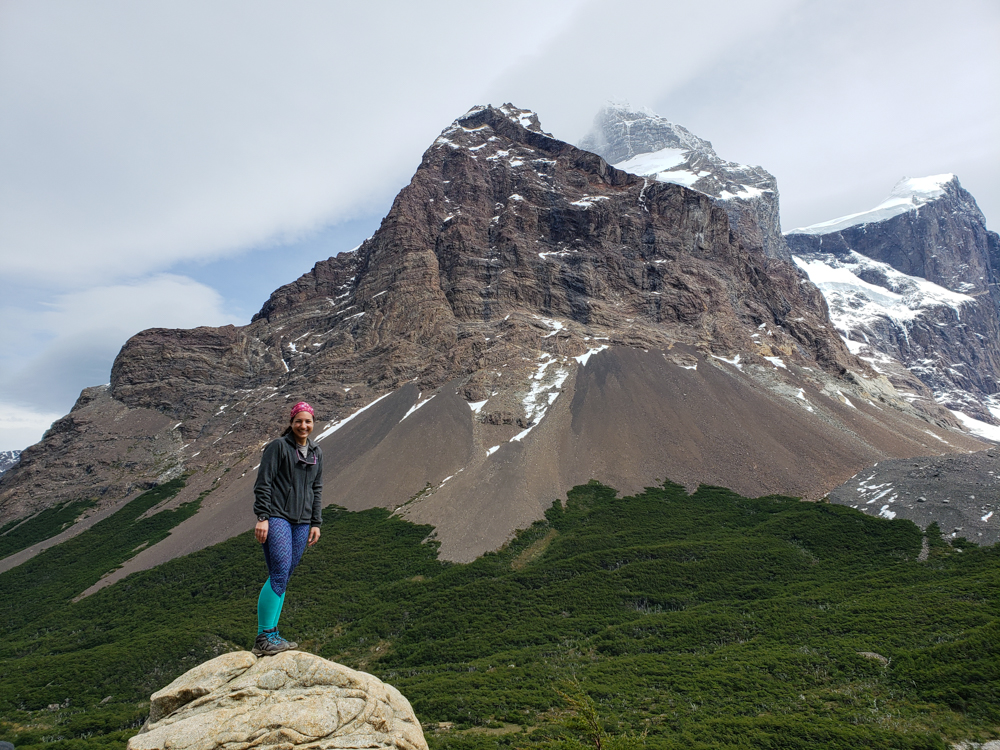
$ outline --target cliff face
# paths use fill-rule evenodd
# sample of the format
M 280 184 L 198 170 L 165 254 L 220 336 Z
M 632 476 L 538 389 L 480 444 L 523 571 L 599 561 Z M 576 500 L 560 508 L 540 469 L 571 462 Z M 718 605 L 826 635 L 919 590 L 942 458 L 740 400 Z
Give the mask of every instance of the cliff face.
M 726 161 L 718 156 L 709 141 L 700 138 L 681 126 L 649 112 L 634 110 L 626 105 L 610 105 L 597 114 L 592 131 L 581 141 L 581 147 L 599 154 L 620 169 L 663 182 L 685 185 L 714 198 L 725 211 L 745 246 L 762 250 L 767 256 L 787 260 L 791 257 L 780 227 L 778 188 L 776 178 L 761 167 Z
M 974 199 L 952 174 L 900 182 L 885 203 L 870 211 L 790 232 L 786 237 L 798 261 L 825 293 L 835 322 L 859 354 L 873 360 L 886 355 L 903 363 L 910 373 L 931 389 L 940 404 L 995 425 L 998 404 L 990 397 L 1000 389 L 1000 236 L 988 230 Z
M 112 367 L 111 396 L 129 407 L 151 409 L 213 429 L 218 417 L 227 421 L 240 404 L 216 414 L 231 395 L 304 382 L 329 413 L 337 414 L 352 400 L 343 389 L 362 382 L 378 390 L 412 380 L 429 387 L 476 370 L 491 360 L 507 360 L 549 330 L 537 315 L 616 331 L 616 341 L 646 346 L 680 341 L 723 353 L 756 349 L 751 335 L 764 321 L 777 328 L 773 349 L 799 348 L 834 373 L 860 367 L 837 339 L 818 328 L 826 314 L 814 289 L 801 285 L 791 266 L 771 262 L 738 243 L 721 208 L 705 196 L 669 183 L 653 183 L 609 167 L 601 158 L 543 134 L 530 113 L 484 108 L 473 111 L 442 134 L 425 155 L 410 184 L 400 193 L 377 233 L 354 253 L 319 262 L 310 274 L 276 291 L 247 328 L 145 331 L 128 342 Z M 564 326 L 557 337 L 569 355 L 587 351 L 583 338 Z
M 781 492 L 816 497 L 879 457 L 940 452 L 936 429 L 958 448 L 980 445 L 952 430 L 958 422 L 932 403 L 911 405 L 847 349 L 829 320 L 823 297 L 793 266 L 746 242 L 718 201 L 681 185 L 654 181 L 610 167 L 602 157 L 545 135 L 532 113 L 509 106 L 475 108 L 441 132 L 374 235 L 354 252 L 319 262 L 309 274 L 275 291 L 248 326 L 144 331 L 127 342 L 114 363 L 110 389 L 95 389 L 0 481 L 0 512 L 7 519 L 80 494 L 112 500 L 165 476 L 188 472 L 188 485 L 174 503 L 205 495 L 201 511 L 101 584 L 248 529 L 251 488 L 261 447 L 284 427 L 289 404 L 305 398 L 315 406 L 327 477 L 324 499 L 354 510 L 381 505 L 435 526 L 445 557 L 465 560 L 497 547 L 534 520 L 568 488 L 595 477 L 627 492 L 666 476 L 694 487 L 700 482 L 726 485 L 746 494 Z

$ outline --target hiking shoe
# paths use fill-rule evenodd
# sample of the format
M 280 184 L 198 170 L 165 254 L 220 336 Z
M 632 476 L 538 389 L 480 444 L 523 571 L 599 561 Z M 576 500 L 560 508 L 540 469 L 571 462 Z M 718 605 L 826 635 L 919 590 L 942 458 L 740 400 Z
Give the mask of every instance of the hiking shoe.
M 272 655 L 297 648 L 298 644 L 287 640 L 281 637 L 278 632 L 277 628 L 263 630 L 256 638 L 252 652 L 256 657 Z

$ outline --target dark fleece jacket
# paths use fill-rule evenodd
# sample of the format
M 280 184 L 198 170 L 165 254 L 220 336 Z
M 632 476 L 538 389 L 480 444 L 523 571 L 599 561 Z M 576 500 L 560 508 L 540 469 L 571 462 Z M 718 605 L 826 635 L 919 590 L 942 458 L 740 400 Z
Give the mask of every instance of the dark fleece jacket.
M 254 488 L 255 501 L 253 506 L 255 515 L 264 515 L 283 518 L 294 524 L 308 523 L 317 527 L 322 524 L 322 450 L 309 439 L 306 462 L 302 460 L 297 451 L 294 436 L 289 434 L 270 442 L 264 449 Z

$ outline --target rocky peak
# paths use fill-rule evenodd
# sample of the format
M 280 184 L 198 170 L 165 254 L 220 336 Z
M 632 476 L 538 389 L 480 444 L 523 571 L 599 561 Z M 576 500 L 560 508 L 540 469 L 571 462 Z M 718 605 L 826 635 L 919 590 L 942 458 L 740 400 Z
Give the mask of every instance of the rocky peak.
M 824 292 L 833 320 L 854 351 L 885 372 L 900 363 L 906 369 L 897 378 L 916 378 L 931 389 L 936 400 L 950 409 L 991 425 L 997 423 L 1000 403 L 1000 309 L 1000 237 L 986 228 L 984 217 L 973 198 L 952 174 L 904 179 L 896 184 L 887 199 L 873 209 L 790 231 L 786 237 L 799 265 Z
M 963 188 L 955 175 L 946 174 L 919 178 L 904 178 L 896 184 L 885 201 L 872 209 L 790 231 L 785 237 L 797 253 L 820 251 L 840 255 L 853 251 L 888 264 L 904 274 L 925 279 L 953 291 L 968 294 L 989 293 L 996 297 L 996 287 L 1000 279 L 1000 237 L 986 229 L 985 218 L 972 195 Z
M 530 131 L 541 133 L 549 137 L 553 137 L 542 130 L 537 114 L 530 110 L 521 109 L 510 103 L 506 103 L 497 109 L 505 115 L 513 122 Z M 462 119 L 466 119 L 479 112 L 491 109 L 487 106 L 478 106 L 469 111 Z
M 787 260 L 790 256 L 780 229 L 779 198 L 776 179 L 762 168 L 723 160 L 717 155 L 710 142 L 648 110 L 636 110 L 623 103 L 603 108 L 595 118 L 593 129 L 581 142 L 581 147 L 598 153 L 617 168 L 658 181 L 684 185 L 717 199 L 727 212 L 734 227 L 748 246 L 762 249 L 768 256 Z
M 646 109 L 637 110 L 624 103 L 609 104 L 599 112 L 595 118 L 593 129 L 580 143 L 580 147 L 600 154 L 610 163 L 615 164 L 627 161 L 637 156 L 667 149 L 697 152 L 704 155 L 718 158 L 711 143 L 693 134 L 685 128 Z

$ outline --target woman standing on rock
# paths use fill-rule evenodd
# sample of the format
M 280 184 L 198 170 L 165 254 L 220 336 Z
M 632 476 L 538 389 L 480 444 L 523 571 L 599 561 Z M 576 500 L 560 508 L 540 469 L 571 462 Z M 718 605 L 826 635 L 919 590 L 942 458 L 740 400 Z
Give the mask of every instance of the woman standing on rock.
M 252 652 L 258 656 L 269 655 L 296 648 L 298 644 L 280 637 L 277 627 L 289 578 L 301 559 L 306 546 L 313 546 L 320 539 L 322 474 L 322 450 L 308 438 L 314 427 L 314 410 L 308 403 L 299 402 L 292 408 L 289 425 L 281 437 L 268 444 L 264 450 L 254 489 L 254 511 L 256 515 L 255 538 L 262 545 L 269 574 L 261 590 L 258 601 L 258 632 Z

